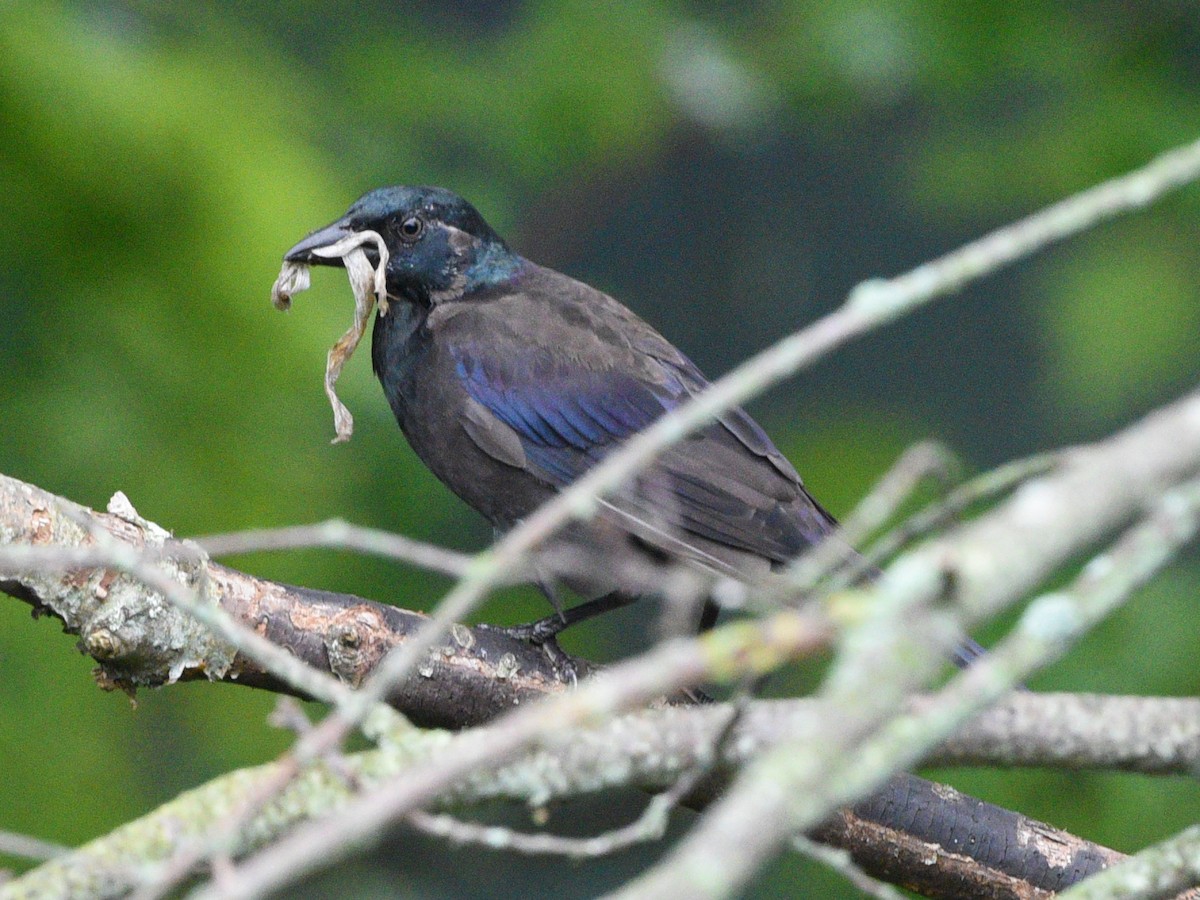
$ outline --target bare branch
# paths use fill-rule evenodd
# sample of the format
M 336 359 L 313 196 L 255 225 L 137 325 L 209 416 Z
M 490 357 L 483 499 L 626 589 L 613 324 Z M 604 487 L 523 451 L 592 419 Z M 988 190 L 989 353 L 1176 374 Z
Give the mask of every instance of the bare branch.
M 1155 416 L 1151 416 L 1145 423 L 1129 431 L 1134 433 L 1144 429 L 1153 436 L 1158 436 L 1162 441 L 1162 434 L 1170 434 L 1170 446 L 1177 446 L 1181 444 L 1181 436 L 1187 438 L 1187 430 L 1186 423 L 1188 419 L 1189 411 L 1195 404 L 1194 397 L 1188 400 L 1178 403 Z M 1119 436 L 1107 445 L 1101 445 L 1086 452 L 1080 451 L 1081 456 L 1076 456 L 1076 461 L 1080 458 L 1092 461 L 1088 464 L 1094 468 L 1098 466 L 1098 460 L 1108 454 L 1116 453 L 1109 461 L 1111 470 L 1110 476 L 1120 476 L 1128 470 L 1126 462 L 1129 454 L 1141 454 L 1147 445 L 1127 435 Z M 295 612 L 294 608 L 290 608 L 291 600 L 283 600 L 283 610 L 287 610 L 286 615 L 282 612 L 265 614 L 260 606 L 257 614 L 263 618 L 252 619 L 258 622 L 268 622 L 271 627 L 279 623 L 286 623 L 289 617 Z M 1153 473 L 1162 459 L 1162 452 L 1154 450 L 1139 458 L 1138 466 L 1142 467 L 1142 473 Z M 667 667 L 667 671 L 674 671 L 678 677 L 680 672 L 684 672 L 687 679 L 702 677 L 702 672 L 707 669 L 705 665 L 697 668 L 692 664 L 687 664 L 680 668 L 678 662 Z M 1057 489 L 1051 484 L 1057 479 L 1064 478 L 1069 479 L 1074 477 L 1069 471 L 1069 466 L 1059 470 L 1046 479 L 1050 484 L 1042 485 L 1042 490 L 1053 492 Z M 328 653 L 325 640 L 311 641 L 313 637 L 309 636 L 300 641 L 300 647 L 311 646 L 310 642 L 315 643 L 322 653 Z M 418 689 L 427 682 L 435 682 L 439 679 L 414 679 L 406 685 L 406 689 Z M 1178 469 L 1175 455 L 1170 453 L 1166 459 L 1166 475 Z M 557 731 L 562 726 L 562 722 L 555 720 L 552 725 L 548 724 L 542 730 L 542 736 L 553 731 Z M 251 601 L 257 601 L 263 598 L 264 587 L 252 587 Z M 1002 542 L 991 548 L 992 552 L 999 553 L 1008 553 L 1008 546 Z M 217 565 L 214 569 L 214 584 L 220 584 L 223 573 Z M 737 642 L 739 647 L 753 647 L 759 638 L 755 638 L 744 643 Z M 339 607 L 335 604 L 330 613 L 331 618 L 344 611 L 344 607 Z M 380 612 L 369 606 L 367 608 L 385 620 L 386 614 Z M 735 650 L 732 655 L 725 654 L 727 659 L 736 659 L 740 650 Z M 33 515 L 30 509 L 29 514 L 32 521 L 36 521 L 45 514 Z M 588 718 L 581 713 L 576 716 L 570 716 L 565 721 L 579 721 L 578 715 Z M 1001 508 L 1000 515 L 1009 515 L 1006 505 Z M 481 760 L 487 760 L 488 754 L 481 754 L 477 757 Z M 714 640 L 719 637 L 723 640 L 728 640 L 723 633 L 719 636 L 714 636 Z M 266 589 L 265 598 L 270 599 L 271 591 Z M 481 641 L 494 635 L 480 635 Z M 731 673 L 741 670 L 735 667 L 727 671 Z M 323 829 L 324 838 L 328 838 L 329 831 Z M 1155 478 L 1165 478 L 1164 473 L 1159 473 Z M 367 659 L 370 654 L 364 654 L 361 659 Z M 28 595 L 28 588 L 21 589 Z M 662 678 L 661 670 L 656 678 Z M 356 671 L 352 665 L 349 671 Z M 785 653 L 780 659 L 787 658 Z M 1086 527 L 1091 529 L 1091 523 Z M 661 679 L 658 685 L 662 686 Z M 288 638 L 283 638 L 285 643 Z M 774 666 L 774 661 L 769 663 Z M 367 666 L 364 671 L 369 671 Z M 354 643 L 354 639 L 348 643 Z M 761 656 L 755 656 L 761 660 Z M 42 503 L 41 508 L 46 504 Z
M 457 577 L 465 575 L 472 561 L 470 556 L 389 532 L 353 525 L 342 520 L 334 519 L 312 525 L 250 530 L 227 534 L 201 536 L 190 540 L 215 557 L 252 552 L 317 547 L 353 550 L 406 562 L 434 571 Z
M 551 732 L 563 739 L 496 779 L 496 784 L 526 785 L 529 792 L 539 789 L 546 800 L 547 784 L 575 785 L 566 793 L 630 781 L 657 789 L 679 777 L 680 769 L 654 768 L 674 759 L 682 767 L 695 766 L 700 755 L 711 751 L 711 736 L 724 713 L 719 707 L 695 709 L 668 709 L 623 719 L 593 733 L 585 730 L 569 735 Z M 1023 725 L 1025 742 L 1047 733 L 1046 720 L 1068 722 L 1081 729 L 1090 722 L 1103 733 L 1130 734 L 1132 745 L 1108 750 L 1136 768 L 1151 770 L 1185 770 L 1195 757 L 1196 711 L 1185 701 L 1159 701 L 1167 707 L 1157 712 L 1152 701 L 1131 700 L 1083 701 L 1077 714 L 1062 714 L 1073 698 L 1038 698 L 1018 695 L 994 715 L 1001 721 Z M 303 652 L 305 647 L 324 647 L 333 624 L 351 609 L 355 619 L 379 617 L 385 624 L 394 616 L 412 615 L 355 599 L 304 591 L 293 595 L 281 588 L 212 565 L 211 576 L 225 607 L 246 622 L 269 623 L 268 635 Z M 754 705 L 734 740 L 729 742 L 729 764 L 739 764 L 776 741 L 809 727 L 803 723 L 829 714 L 803 702 Z M 402 694 L 398 698 L 402 707 L 441 720 L 457 718 L 457 725 L 490 717 L 510 703 L 494 689 L 495 681 L 520 681 L 520 669 L 503 680 L 494 670 L 486 676 L 465 681 L 467 692 L 478 692 L 470 702 L 440 707 L 428 696 Z M 479 658 L 447 656 L 437 678 L 452 682 L 468 673 L 487 670 Z M 44 495 L 28 519 L 31 527 L 46 526 L 56 498 Z M 1179 745 L 1171 755 L 1140 763 L 1172 734 L 1179 735 Z M 885 835 L 888 841 L 904 840 L 903 834 L 874 824 L 845 834 Z M 256 681 L 254 666 L 244 660 L 234 667 L 240 684 Z M 558 689 L 553 682 L 538 677 L 527 685 L 529 692 Z M 994 736 L 1000 729 L 985 716 L 979 726 Z M 472 781 L 479 797 L 488 793 L 482 777 Z M 260 819 L 251 830 L 258 835 L 272 832 Z M 1174 719 L 1178 726 L 1171 733 L 1155 724 Z M 1062 754 L 1073 753 L 1060 739 L 1050 742 Z M 1036 763 L 1038 751 L 1025 747 L 1025 760 Z M 485 631 L 478 636 L 481 643 L 497 636 Z M 36 603 L 26 583 L 19 590 Z M 288 624 L 303 633 L 289 637 Z M 1192 730 L 1190 739 L 1185 729 L 1189 713 Z M 1075 740 L 1086 742 L 1092 738 L 1082 732 Z M 1039 703 L 1050 708 L 1037 716 Z M 25 487 L 10 481 L 3 488 Z M 641 748 L 642 756 L 635 756 L 631 748 Z M 247 796 L 244 783 L 238 800 Z M 454 694 L 446 690 L 438 700 Z M 78 872 L 77 858 L 71 865 Z
M 420 810 L 410 813 L 406 821 L 428 834 L 447 839 L 454 843 L 477 845 L 493 850 L 509 850 L 528 855 L 556 855 L 579 859 L 609 855 L 633 845 L 662 839 L 674 804 L 661 794 L 651 798 L 642 814 L 628 825 L 586 838 L 566 837 L 543 832 L 535 833 L 520 832 L 510 828 L 466 821 L 447 814 L 433 814 Z
M 5 900 L 29 897 L 118 897 L 160 878 L 175 866 L 175 848 L 189 849 L 191 859 L 202 858 L 213 834 L 221 834 L 230 855 L 242 854 L 307 820 L 318 821 L 354 797 L 354 788 L 371 794 L 402 774 L 406 780 L 443 754 L 453 738 L 445 732 L 399 729 L 379 715 L 368 721 L 370 733 L 379 735 L 379 749 L 342 757 L 335 766 L 324 760 L 309 766 L 243 828 L 231 829 L 248 796 L 264 793 L 263 787 L 277 782 L 280 763 L 234 772 L 184 794 L 155 811 L 17 879 L 0 891 Z M 1012 885 L 1059 887 L 1122 856 L 1039 823 L 907 775 L 890 782 L 880 794 L 838 814 L 813 834 L 830 845 L 850 849 L 855 860 L 870 872 L 905 884 L 952 884 L 963 895 L 963 886 Z M 502 767 L 474 770 L 440 796 L 434 808 L 452 808 L 483 801 L 508 800 L 537 805 L 625 784 L 658 791 L 703 766 L 713 749 L 713 735 L 730 719 L 728 706 L 650 709 L 596 725 L 548 733 L 540 747 Z M 749 706 L 722 747 L 717 778 L 690 796 L 688 805 L 703 806 L 732 770 L 829 713 L 810 701 L 759 701 Z M 1018 714 L 1002 709 L 993 714 L 1003 721 L 1025 721 L 1034 730 L 1042 717 L 1033 713 L 1042 697 L 1012 697 L 1024 707 Z M 1023 832 L 1041 841 L 987 841 L 985 836 Z M 603 841 L 620 841 L 654 822 L 649 817 L 623 835 L 603 835 Z M 496 731 L 483 727 L 466 738 L 487 745 Z M 1200 730 L 1200 700 L 1187 709 L 1193 730 Z M 538 849 L 568 849 L 534 834 Z M 1071 699 L 1065 696 L 1048 704 L 1047 716 Z M 1116 707 L 1136 705 L 1131 698 L 1111 698 Z M 1060 857 L 1047 857 L 1046 845 L 1055 847 Z M 1070 869 L 1062 869 L 1062 857 L 1075 860 Z M 927 864 L 932 855 L 940 860 L 938 868 Z
M 990 741 L 1008 735 L 1001 748 L 1016 746 L 1019 760 L 1033 765 L 1067 757 L 1077 765 L 1110 763 L 1148 771 L 1185 771 L 1195 763 L 1200 714 L 1195 701 L 1130 698 L 1086 698 L 1015 695 L 1005 706 L 984 716 L 976 725 Z M 723 711 L 717 707 L 657 711 L 615 721 L 610 728 L 572 733 L 498 779 L 498 784 L 575 784 L 574 791 L 625 782 L 612 779 L 615 772 L 651 788 L 661 787 L 679 776 L 679 769 L 654 769 L 666 759 L 685 767 L 697 764 L 697 755 L 711 750 L 711 735 Z M 328 603 L 339 613 L 367 602 L 310 592 L 282 599 L 279 608 L 245 605 L 239 596 L 283 590 L 216 567 L 213 574 L 215 586 L 225 586 L 222 603 L 247 621 L 301 622 L 319 635 L 328 633 L 322 608 Z M 811 702 L 797 701 L 784 704 L 755 704 L 729 748 L 728 765 L 739 764 L 780 739 L 811 727 L 803 724 L 828 715 Z M 486 718 L 506 705 L 490 688 L 473 702 L 458 708 L 459 724 L 477 715 Z M 875 823 L 844 834 L 886 835 L 889 842 L 904 841 L 903 832 L 891 832 Z M 1083 751 L 1100 737 L 1107 737 L 1094 760 L 1085 756 Z M 44 522 L 49 506 L 43 502 L 33 520 Z M 968 747 L 981 744 L 968 732 L 960 740 Z M 469 683 L 483 690 L 495 675 Z M 430 718 L 451 718 L 456 714 L 442 709 Z M 253 680 L 252 671 L 239 674 L 241 684 Z M 632 756 L 634 748 L 642 748 L 643 757 Z M 626 766 L 632 762 L 636 767 L 631 777 Z M 857 849 L 860 856 L 868 851 L 860 844 Z M 1116 738 L 1129 735 L 1124 745 Z M 1060 725 L 1056 734 L 1049 726 Z
M 1126 697 L 1083 694 L 1035 694 L 1022 691 L 1013 693 L 949 736 L 926 762 L 936 765 L 1026 766 L 1138 772 L 1148 774 L 1189 776 L 1200 770 L 1200 698 Z M 928 700 L 914 700 L 911 710 L 918 716 Z
M 48 860 L 69 852 L 70 848 L 26 835 L 5 831 L 0 831 L 0 854 L 34 860 Z

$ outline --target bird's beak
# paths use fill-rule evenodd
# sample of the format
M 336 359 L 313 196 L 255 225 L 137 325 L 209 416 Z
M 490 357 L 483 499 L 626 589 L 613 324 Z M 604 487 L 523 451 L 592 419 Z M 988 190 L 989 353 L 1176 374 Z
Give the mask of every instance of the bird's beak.
M 309 265 L 343 266 L 342 257 L 328 257 L 317 255 L 313 251 L 332 245 L 354 233 L 342 219 L 311 233 L 290 249 L 283 257 L 286 262 L 299 263 Z

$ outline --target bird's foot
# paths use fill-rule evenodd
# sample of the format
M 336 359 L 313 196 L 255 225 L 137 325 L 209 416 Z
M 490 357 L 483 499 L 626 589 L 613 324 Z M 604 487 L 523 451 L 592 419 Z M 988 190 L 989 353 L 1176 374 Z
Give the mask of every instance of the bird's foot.
M 515 640 L 541 649 L 559 681 L 573 685 L 578 684 L 578 669 L 573 659 L 558 645 L 557 636 L 569 624 L 561 614 L 556 613 L 527 624 L 512 626 L 484 625 L 489 630 L 503 634 Z
M 709 705 L 717 702 L 708 694 L 699 688 L 692 687 L 681 690 L 677 696 L 684 703 L 688 705 Z
M 555 637 L 550 637 L 543 641 L 540 645 L 558 680 L 573 687 L 578 686 L 579 675 L 574 659 L 560 647 Z

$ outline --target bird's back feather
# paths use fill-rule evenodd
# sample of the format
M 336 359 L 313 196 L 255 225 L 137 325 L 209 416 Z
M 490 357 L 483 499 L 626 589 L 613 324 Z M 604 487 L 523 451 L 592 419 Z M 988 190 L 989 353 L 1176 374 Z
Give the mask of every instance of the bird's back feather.
M 706 387 L 707 382 L 691 361 L 636 315 L 603 293 L 559 273 L 530 264 L 516 289 L 485 299 L 464 299 L 437 310 L 430 318 L 431 337 L 446 346 L 467 397 L 458 413 L 463 431 L 491 460 L 523 470 L 556 490 L 572 482 L 628 438 Z M 610 501 L 610 512 L 644 538 L 676 553 L 683 547 L 714 568 L 737 571 L 753 556 L 777 565 L 791 559 L 831 530 L 834 520 L 808 495 L 797 473 L 748 414 L 736 409 L 663 452 L 656 463 Z

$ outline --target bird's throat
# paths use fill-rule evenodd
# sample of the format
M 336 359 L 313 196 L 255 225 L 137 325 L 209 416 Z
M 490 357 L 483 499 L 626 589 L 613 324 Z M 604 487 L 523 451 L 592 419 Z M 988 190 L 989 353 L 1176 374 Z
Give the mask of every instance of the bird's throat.
M 390 303 L 386 314 L 381 311 L 377 314 L 372 331 L 372 366 L 394 408 L 393 391 L 406 390 L 416 366 L 426 351 L 424 327 L 431 308 L 427 303 L 414 302 L 406 291 L 394 302 Z

